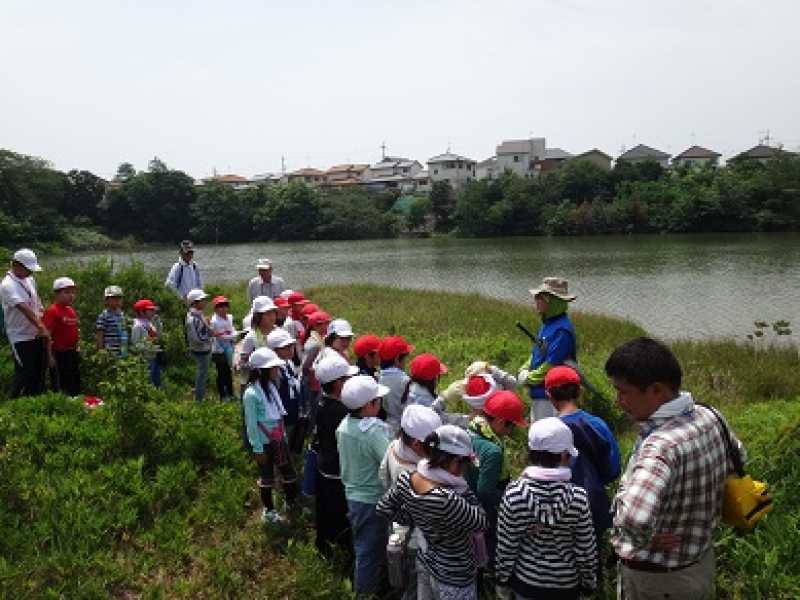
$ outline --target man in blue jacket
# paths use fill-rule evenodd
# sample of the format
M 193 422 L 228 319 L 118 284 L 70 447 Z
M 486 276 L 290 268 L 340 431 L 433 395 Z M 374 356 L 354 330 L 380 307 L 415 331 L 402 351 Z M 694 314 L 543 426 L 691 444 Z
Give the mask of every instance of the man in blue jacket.
M 532 349 L 530 362 L 523 366 L 518 377 L 519 383 L 529 386 L 529 394 L 532 400 L 531 407 L 531 420 L 535 421 L 543 418 L 555 416 L 555 409 L 545 393 L 544 380 L 550 368 L 569 362 L 575 362 L 577 358 L 576 335 L 574 327 L 567 314 L 568 305 L 577 298 L 568 292 L 568 283 L 566 279 L 553 277 L 546 277 L 539 288 L 529 290 L 534 299 L 536 312 L 542 317 L 542 324 Z

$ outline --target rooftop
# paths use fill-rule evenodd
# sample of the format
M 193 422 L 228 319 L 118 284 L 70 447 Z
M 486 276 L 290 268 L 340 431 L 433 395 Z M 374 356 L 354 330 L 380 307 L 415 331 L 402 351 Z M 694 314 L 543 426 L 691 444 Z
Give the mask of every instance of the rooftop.
M 693 145 L 674 157 L 674 159 L 693 158 L 707 158 L 711 159 L 721 157 L 720 153 L 708 149 L 697 145 Z
M 560 148 L 555 147 L 555 148 L 545 148 L 544 160 L 562 160 L 567 159 L 572 157 L 573 155 L 567 152 Z
M 326 172 L 328 174 L 355 171 L 362 171 L 368 168 L 370 166 L 366 164 L 342 164 L 338 165 L 335 165 L 329 168 Z
M 579 159 L 585 157 L 591 154 L 598 154 L 611 161 L 613 157 L 606 153 L 596 148 L 592 149 L 584 152 L 574 156 L 573 159 Z
M 441 154 L 428 159 L 427 163 L 430 164 L 434 163 L 449 162 L 458 161 L 474 163 L 474 160 L 464 156 L 448 152 L 448 153 Z
M 743 159 L 762 159 L 771 158 L 783 154 L 792 154 L 780 148 L 770 146 L 762 144 L 759 144 L 729 159 L 732 161 Z
M 290 173 L 290 176 L 324 176 L 325 173 L 323 171 L 313 168 L 303 168 Z
M 625 152 L 617 158 L 620 160 L 625 160 L 648 159 L 661 160 L 670 158 L 670 155 L 661 151 L 645 145 L 643 144 L 638 144 L 638 145 Z
M 516 140 L 504 140 L 496 147 L 496 154 L 514 154 L 531 152 L 533 141 L 539 141 L 544 142 L 544 138 L 530 138 L 532 139 Z
M 225 183 L 248 183 L 248 179 L 244 177 L 238 175 L 232 174 L 226 174 L 222 175 L 217 175 L 203 179 L 203 181 L 208 183 L 212 182 Z

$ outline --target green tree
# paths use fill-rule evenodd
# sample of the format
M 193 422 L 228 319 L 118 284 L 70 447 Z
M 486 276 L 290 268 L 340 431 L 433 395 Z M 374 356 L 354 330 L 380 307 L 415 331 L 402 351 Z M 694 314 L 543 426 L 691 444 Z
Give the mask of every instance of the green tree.
M 430 194 L 431 207 L 434 218 L 434 229 L 438 232 L 447 232 L 452 228 L 456 199 L 453 189 L 449 182 L 445 181 L 438 181 L 433 183 Z
M 134 167 L 131 163 L 127 162 L 122 162 L 118 167 L 114 180 L 120 182 L 126 182 L 131 179 L 136 175 L 136 171 Z
M 68 188 L 64 203 L 61 211 L 64 216 L 70 219 L 85 217 L 93 223 L 97 222 L 99 206 L 105 193 L 105 181 L 89 171 L 73 169 L 67 173 Z
M 406 218 L 406 225 L 409 230 L 415 230 L 424 226 L 428 216 L 431 212 L 431 202 L 429 198 L 420 196 L 416 198 L 409 208 L 409 212 Z
M 256 211 L 254 216 L 255 236 L 257 240 L 303 240 L 314 239 L 319 218 L 320 206 L 318 191 L 300 182 L 294 182 L 287 185 L 278 185 L 267 188 L 266 203 Z

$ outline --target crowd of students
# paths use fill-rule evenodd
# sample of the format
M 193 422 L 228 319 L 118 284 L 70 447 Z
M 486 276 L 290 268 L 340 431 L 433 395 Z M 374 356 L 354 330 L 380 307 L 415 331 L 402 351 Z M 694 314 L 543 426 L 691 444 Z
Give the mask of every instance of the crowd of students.
M 186 288 L 185 340 L 196 365 L 194 398 L 204 399 L 210 362 L 216 366 L 219 398 L 236 399 L 232 373 L 239 373 L 243 444 L 255 462 L 264 523 L 279 523 L 298 514 L 300 453 L 307 452 L 303 468 L 304 491 L 315 496 L 316 546 L 325 557 L 339 550 L 352 558 L 355 595 L 380 597 L 390 585 L 403 590 L 403 598 L 448 600 L 477 598 L 479 581 L 493 582 L 498 598 L 575 598 L 594 591 L 600 578 L 607 530 L 620 563 L 621 598 L 663 597 L 662 590 L 692 590 L 674 597 L 701 598 L 714 588 L 711 535 L 719 520 L 722 481 L 732 468 L 706 410 L 681 391 L 681 369 L 666 345 L 644 337 L 617 348 L 605 365 L 622 409 L 641 424 L 642 431 L 612 504 L 605 487 L 621 476 L 619 444 L 606 422 L 580 408 L 582 378 L 576 364 L 576 332 L 566 312 L 571 296 L 565 279 L 547 278 L 530 293 L 543 323 L 529 357 L 516 376 L 481 360 L 468 365 L 463 376 L 440 393 L 438 383 L 448 369 L 432 352 L 418 352 L 403 336 L 356 335 L 348 321 L 331 315 L 271 274 L 271 262 L 259 260 L 260 279 L 249 282 L 250 309 L 237 332 L 227 297 L 213 297 L 211 319 L 204 314 L 209 297 L 200 287 Z M 42 343 L 63 392 L 78 394 L 77 316 L 72 306 L 76 284 L 66 277 L 54 281 L 54 304 L 42 311 L 32 274 L 40 268 L 31 250 L 19 250 L 0 288 L 6 326 L 15 356 L 15 395 L 35 395 L 43 385 L 33 379 L 32 343 Z M 123 290 L 113 285 L 105 289 L 105 308 L 96 320 L 96 346 L 120 357 L 134 350 L 147 362 L 152 385 L 159 386 L 163 353 L 159 343 L 161 328 L 154 303 L 145 297 L 132 304 L 136 315 L 129 336 L 122 311 Z M 179 292 L 187 280 L 200 281 L 186 244 L 167 281 Z M 506 443 L 517 427 L 527 429 L 527 466 L 517 473 Z M 531 398 L 530 426 L 524 404 L 515 391 L 525 385 Z M 280 511 L 272 493 L 280 480 L 286 507 Z M 466 413 L 452 412 L 458 406 L 468 406 Z

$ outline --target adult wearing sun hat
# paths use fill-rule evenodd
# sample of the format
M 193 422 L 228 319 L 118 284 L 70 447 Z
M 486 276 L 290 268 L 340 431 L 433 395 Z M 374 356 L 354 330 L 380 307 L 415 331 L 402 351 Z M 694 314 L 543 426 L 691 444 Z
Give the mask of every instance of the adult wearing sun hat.
M 33 274 L 42 270 L 34 252 L 29 249 L 20 249 L 14 253 L 9 270 L 0 284 L 0 296 L 2 303 L 5 328 L 14 357 L 14 379 L 11 396 L 15 398 L 20 396 L 41 394 L 44 390 L 47 346 L 46 342 L 50 335 L 42 319 L 44 308 L 39 296 Z
M 273 299 L 279 296 L 284 291 L 285 287 L 284 280 L 280 277 L 273 275 L 273 268 L 272 261 L 267 258 L 259 258 L 256 264 L 258 275 L 249 281 L 247 290 L 249 303 L 259 296 L 267 296 Z
M 194 248 L 193 243 L 189 240 L 184 240 L 180 242 L 178 250 L 179 259 L 172 266 L 165 281 L 165 286 L 173 290 L 181 299 L 187 299 L 189 292 L 195 289 L 202 289 L 203 285 L 201 274 L 196 262 L 194 260 Z
M 471 489 L 475 492 L 489 519 L 490 524 L 486 537 L 490 560 L 493 560 L 496 547 L 495 531 L 497 522 L 497 514 L 502 496 L 511 479 L 511 459 L 504 439 L 511 435 L 515 427 L 528 427 L 524 418 L 525 406 L 516 394 L 510 391 L 494 391 L 483 403 L 480 414 L 476 416 L 470 421 L 468 428 L 478 461 L 476 465 L 468 466 L 465 475 Z
M 555 411 L 545 392 L 544 381 L 547 372 L 554 367 L 577 359 L 577 344 L 575 328 L 567 314 L 569 304 L 577 298 L 569 292 L 567 279 L 556 277 L 545 277 L 540 286 L 529 291 L 534 300 L 535 310 L 543 321 L 533 345 L 530 359 L 521 369 L 518 377 L 519 383 L 528 386 L 531 400 L 531 420 L 555 416 Z

